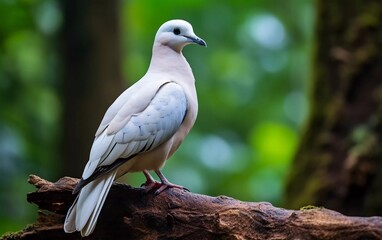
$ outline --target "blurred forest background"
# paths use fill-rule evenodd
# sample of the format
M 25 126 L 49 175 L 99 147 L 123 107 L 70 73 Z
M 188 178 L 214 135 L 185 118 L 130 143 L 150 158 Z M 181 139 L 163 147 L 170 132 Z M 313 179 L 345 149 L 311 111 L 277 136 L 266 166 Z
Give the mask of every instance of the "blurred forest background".
M 195 33 L 209 44 L 207 49 L 191 45 L 183 51 L 194 71 L 199 99 L 199 115 L 195 126 L 178 151 L 167 163 L 163 172 L 173 182 L 185 186 L 194 192 L 212 195 L 225 195 L 245 201 L 268 201 L 277 206 L 303 207 L 304 201 L 293 204 L 285 194 L 289 174 L 292 183 L 295 176 L 289 173 L 304 127 L 307 123 L 310 104 L 308 100 L 312 83 L 313 37 L 317 4 L 310 0 L 278 1 L 274 0 L 236 1 L 169 0 L 163 1 L 109 1 L 1 0 L 0 8 L 0 233 L 18 230 L 35 219 L 35 207 L 26 202 L 26 193 L 35 190 L 25 182 L 31 173 L 53 181 L 65 175 L 79 177 L 86 162 L 95 131 L 106 109 L 123 90 L 136 81 L 146 72 L 150 59 L 153 40 L 158 27 L 167 20 L 177 18 L 185 19 L 193 25 Z M 137 187 L 144 182 L 144 176 L 140 173 L 126 175 L 124 181 Z M 290 192 L 296 193 L 289 184 Z M 305 135 L 304 141 L 310 141 Z

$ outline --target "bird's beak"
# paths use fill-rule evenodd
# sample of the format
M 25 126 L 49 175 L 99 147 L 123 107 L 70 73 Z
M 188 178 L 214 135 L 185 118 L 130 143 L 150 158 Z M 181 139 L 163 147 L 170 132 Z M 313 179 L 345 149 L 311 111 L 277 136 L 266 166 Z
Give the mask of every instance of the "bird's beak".
M 202 39 L 197 37 L 197 36 L 192 37 L 190 36 L 183 36 L 189 39 L 190 41 L 199 45 L 207 47 L 207 46 L 206 42 Z

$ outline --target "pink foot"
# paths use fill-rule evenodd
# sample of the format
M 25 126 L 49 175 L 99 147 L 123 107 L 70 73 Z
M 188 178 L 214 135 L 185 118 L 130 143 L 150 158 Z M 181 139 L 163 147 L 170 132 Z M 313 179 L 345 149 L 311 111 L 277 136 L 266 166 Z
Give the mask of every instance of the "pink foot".
M 144 170 L 143 172 L 146 178 L 146 182 L 141 185 L 141 187 L 146 193 L 150 191 L 155 188 L 159 188 L 163 185 L 159 182 L 155 181 L 154 177 L 153 179 L 152 177 L 147 170 Z
M 146 178 L 146 182 L 145 183 L 141 185 L 141 187 L 146 193 L 150 191 L 155 188 L 159 188 L 155 191 L 155 195 L 158 195 L 165 190 L 169 188 L 176 188 L 184 190 L 189 191 L 188 189 L 182 186 L 174 184 L 168 181 L 160 171 L 155 171 L 159 178 L 160 178 L 161 182 L 156 181 L 149 173 L 147 170 L 144 170 L 143 173 L 144 174 Z
M 176 188 L 184 190 L 189 191 L 188 189 L 182 186 L 170 183 L 171 182 L 166 182 L 168 183 L 162 183 L 158 190 L 155 191 L 155 195 L 158 195 L 165 190 L 169 188 Z
M 160 171 L 158 170 L 159 171 L 155 171 L 158 176 L 161 180 L 161 184 L 160 188 L 156 191 L 155 190 L 155 195 L 158 195 L 165 190 L 169 188 L 176 188 L 184 190 L 189 191 L 188 189 L 182 186 L 174 184 L 168 181 Z

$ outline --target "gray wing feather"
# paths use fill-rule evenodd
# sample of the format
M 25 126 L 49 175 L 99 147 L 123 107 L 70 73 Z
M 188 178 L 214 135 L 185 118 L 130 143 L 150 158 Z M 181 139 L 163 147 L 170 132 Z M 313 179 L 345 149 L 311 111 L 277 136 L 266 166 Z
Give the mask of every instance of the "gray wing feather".
M 169 81 L 165 79 L 154 81 L 149 76 L 145 75 L 142 79 L 134 84 L 123 92 L 113 103 L 107 110 L 101 122 L 99 127 L 96 132 L 95 137 L 99 136 L 107 127 L 108 129 L 108 134 L 115 133 L 119 131 L 126 123 L 129 119 L 127 116 L 143 111 L 147 106 L 155 95 L 159 88 L 164 84 L 168 83 Z
M 128 116 L 129 120 L 126 123 L 120 130 L 113 134 L 107 134 L 107 127 L 95 140 L 92 147 L 89 160 L 85 168 L 82 178 L 85 179 L 90 177 L 98 167 L 111 165 L 116 160 L 120 158 L 127 158 L 141 152 L 145 152 L 155 148 L 173 136 L 182 123 L 187 111 L 187 100 L 184 92 L 181 86 L 172 82 L 168 82 L 161 85 L 152 99 L 143 111 L 134 113 Z

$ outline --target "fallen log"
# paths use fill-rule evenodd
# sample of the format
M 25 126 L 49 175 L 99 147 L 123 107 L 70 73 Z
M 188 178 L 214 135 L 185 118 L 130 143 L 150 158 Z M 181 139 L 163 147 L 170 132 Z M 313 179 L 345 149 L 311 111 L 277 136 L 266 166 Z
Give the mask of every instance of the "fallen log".
M 39 209 L 37 221 L 19 232 L 5 235 L 2 239 L 146 239 L 382 239 L 382 217 L 350 217 L 324 208 L 310 207 L 297 210 L 288 210 L 275 207 L 265 202 L 244 202 L 223 196 L 213 197 L 193 193 L 178 189 L 168 189 L 157 196 L 152 192 L 146 193 L 141 189 L 118 183 L 113 185 L 101 213 L 94 233 L 86 238 L 81 238 L 79 233 L 68 234 L 63 231 L 63 222 L 67 211 L 76 197 L 71 192 L 79 179 L 65 177 L 53 183 L 31 174 L 28 181 L 38 189 L 26 196 L 28 201 L 38 205 Z

